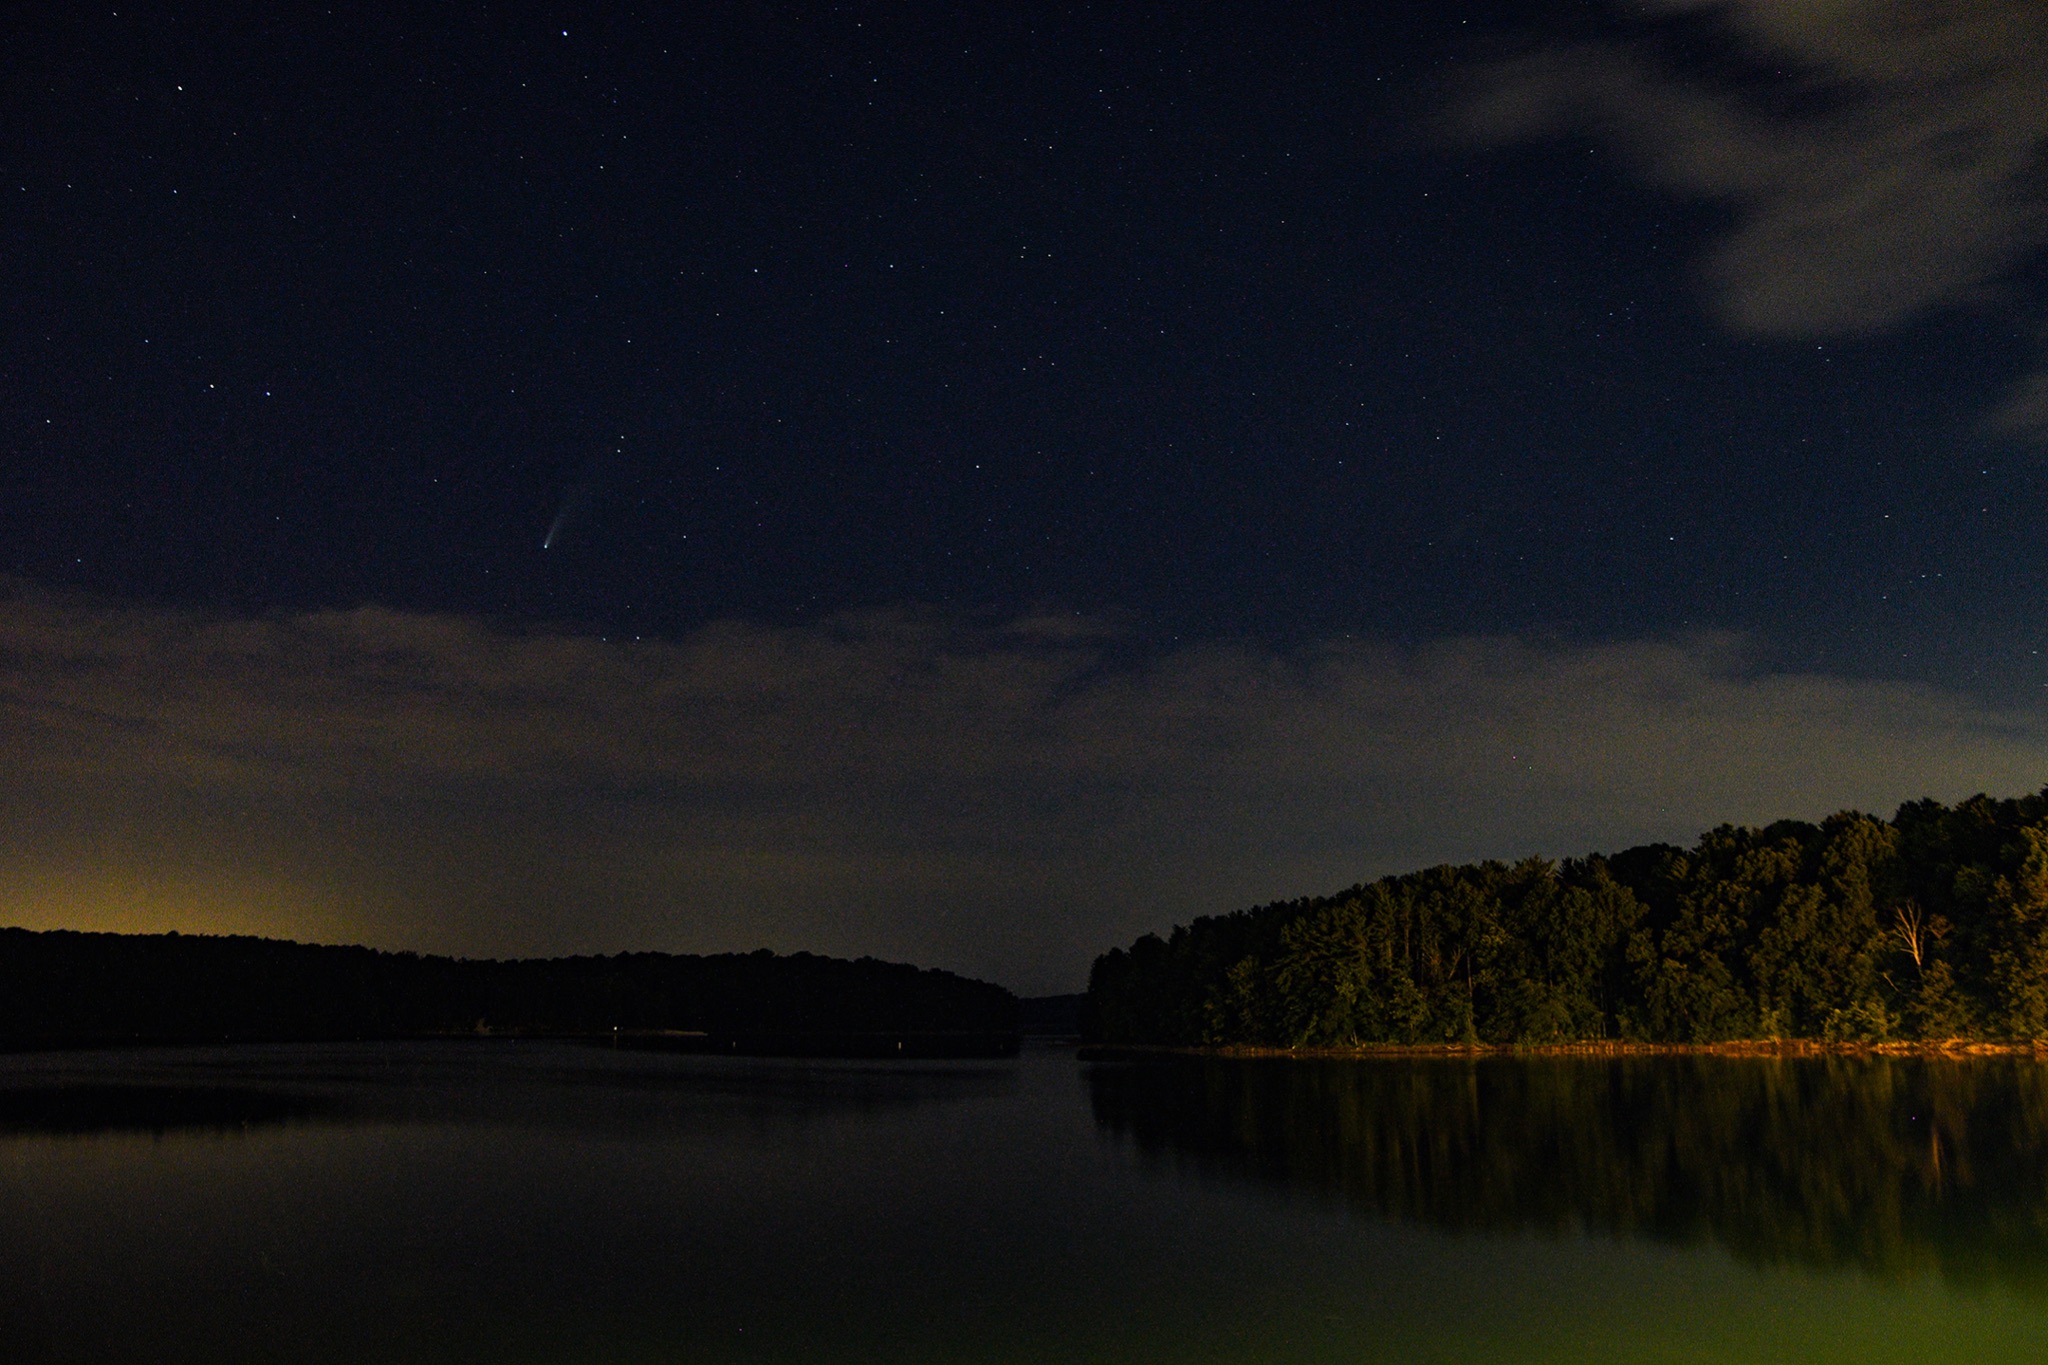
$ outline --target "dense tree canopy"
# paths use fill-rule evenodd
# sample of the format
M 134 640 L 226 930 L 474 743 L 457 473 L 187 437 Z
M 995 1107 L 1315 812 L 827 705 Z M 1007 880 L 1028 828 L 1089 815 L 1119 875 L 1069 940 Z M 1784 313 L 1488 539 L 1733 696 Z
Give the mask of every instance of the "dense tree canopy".
M 1092 971 L 1087 1016 L 1092 1037 L 1110 1042 L 1343 1046 L 1383 1043 L 1551 1043 L 1607 1039 L 1692 1043 L 1750 1040 L 2048 1039 L 2048 792 L 2019 799 L 1907 803 L 1889 822 L 1861 813 L 1708 831 L 1691 849 L 1655 844 L 1609 856 L 1436 867 L 1317 897 L 1205 918 L 1101 956 Z

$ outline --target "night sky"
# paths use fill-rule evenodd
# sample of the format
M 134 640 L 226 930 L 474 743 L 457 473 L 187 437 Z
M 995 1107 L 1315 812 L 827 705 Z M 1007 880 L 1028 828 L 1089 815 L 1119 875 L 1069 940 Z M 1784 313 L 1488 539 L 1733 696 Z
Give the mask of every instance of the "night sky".
M 841 5 L 9 6 L 0 27 L 0 921 L 47 927 L 236 931 L 476 954 L 796 948 L 951 966 L 1031 992 L 1078 989 L 1092 954 L 1145 929 L 1443 859 L 1567 855 L 1741 822 L 2048 783 L 2048 161 L 2048 14 L 2030 0 L 1026 7 Z

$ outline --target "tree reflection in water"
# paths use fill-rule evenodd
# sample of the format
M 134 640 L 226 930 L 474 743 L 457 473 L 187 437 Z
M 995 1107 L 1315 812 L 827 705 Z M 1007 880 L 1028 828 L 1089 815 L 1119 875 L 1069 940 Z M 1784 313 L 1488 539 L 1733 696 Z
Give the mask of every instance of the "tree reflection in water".
M 1224 1058 L 1167 1055 L 1095 1062 L 1087 1071 L 1095 1122 L 1150 1157 L 1338 1199 L 1361 1214 L 1461 1231 L 1587 1232 L 1719 1244 L 1748 1261 L 1854 1267 L 1896 1278 L 1936 1271 L 1956 1280 L 2000 1282 L 2048 1293 L 2048 1066 L 2026 1059 L 1641 1057 L 1631 1058 L 1344 1059 Z

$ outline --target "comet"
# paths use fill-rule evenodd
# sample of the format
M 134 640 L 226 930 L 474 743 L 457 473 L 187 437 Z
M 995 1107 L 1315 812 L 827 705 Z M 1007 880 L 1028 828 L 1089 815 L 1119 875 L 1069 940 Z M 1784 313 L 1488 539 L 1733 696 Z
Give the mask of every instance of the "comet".
M 570 486 L 558 511 L 543 539 L 543 551 L 551 550 L 553 546 L 564 534 L 572 520 L 588 507 L 593 499 L 596 489 L 594 477 L 588 474 Z

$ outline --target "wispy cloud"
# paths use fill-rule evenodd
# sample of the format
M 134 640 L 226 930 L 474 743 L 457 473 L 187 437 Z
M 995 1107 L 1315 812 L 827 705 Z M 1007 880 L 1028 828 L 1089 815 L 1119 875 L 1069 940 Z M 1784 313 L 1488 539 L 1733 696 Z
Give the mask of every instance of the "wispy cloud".
M 1736 216 L 1702 265 L 1706 297 L 1723 322 L 1742 333 L 1795 337 L 1851 337 L 1889 329 L 1935 309 L 1991 300 L 2012 268 L 2048 241 L 2048 9 L 2032 0 L 1650 0 L 1630 8 L 1643 22 L 1628 39 L 1557 46 L 1485 68 L 1455 108 L 1458 135 L 1496 142 L 1583 131 L 1613 146 L 1647 180 L 1681 195 L 1727 204 Z M 2037 375 L 2025 380 L 1995 421 L 2007 433 L 2047 435 Z M 1701 27 L 1717 43 L 1710 75 L 1697 50 Z
M 1209 643 L 1137 661 L 1103 622 L 1029 618 L 993 630 L 905 611 L 795 628 L 719 623 L 678 641 L 623 641 L 375 609 L 259 619 L 229 618 L 48 594 L 16 584 L 0 595 L 0 846 L 0 920 L 46 925 L 239 929 L 482 953 L 772 947 L 895 956 L 995 975 L 1032 990 L 1072 986 L 1095 951 L 1144 928 L 1440 859 L 1569 852 L 1693 834 L 1708 824 L 2036 787 L 2048 776 L 2048 721 L 1913 685 L 1755 672 L 1727 637 L 1554 647 L 1508 638 L 1457 639 L 1412 649 L 1341 641 L 1284 655 L 1249 643 Z

